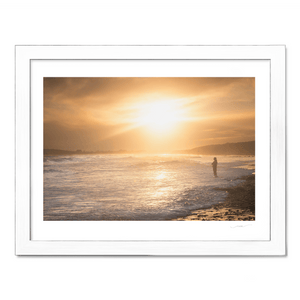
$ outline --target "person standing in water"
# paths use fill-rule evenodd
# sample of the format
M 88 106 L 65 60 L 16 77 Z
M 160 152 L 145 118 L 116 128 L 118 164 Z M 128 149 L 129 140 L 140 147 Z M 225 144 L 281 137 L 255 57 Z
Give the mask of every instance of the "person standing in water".
M 214 176 L 217 177 L 217 159 L 218 158 L 214 157 L 214 160 L 212 164 L 213 168 Z

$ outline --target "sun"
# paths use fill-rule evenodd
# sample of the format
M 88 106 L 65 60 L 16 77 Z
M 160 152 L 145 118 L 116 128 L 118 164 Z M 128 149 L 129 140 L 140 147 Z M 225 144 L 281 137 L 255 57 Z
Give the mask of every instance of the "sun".
M 153 102 L 155 103 L 150 103 L 146 105 L 141 110 L 139 121 L 140 124 L 157 130 L 163 130 L 171 128 L 175 124 L 180 120 L 180 110 L 174 105 L 172 105 L 172 102 Z

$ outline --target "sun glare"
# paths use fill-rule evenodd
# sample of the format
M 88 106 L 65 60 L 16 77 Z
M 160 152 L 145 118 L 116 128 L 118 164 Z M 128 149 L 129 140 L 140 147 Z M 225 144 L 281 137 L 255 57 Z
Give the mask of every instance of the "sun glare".
M 179 110 L 170 102 L 157 102 L 146 105 L 141 111 L 141 114 L 139 119 L 139 123 L 153 129 L 166 129 L 171 127 L 180 120 L 179 115 Z

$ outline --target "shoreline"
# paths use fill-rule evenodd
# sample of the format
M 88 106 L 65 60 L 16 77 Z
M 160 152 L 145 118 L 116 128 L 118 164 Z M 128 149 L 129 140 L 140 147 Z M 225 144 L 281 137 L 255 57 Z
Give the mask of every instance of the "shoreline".
M 185 217 L 181 217 L 173 220 L 178 221 L 255 221 L 255 176 L 253 173 L 252 175 L 241 177 L 245 181 L 241 183 L 234 187 L 222 188 L 215 188 L 215 190 L 226 191 L 228 194 L 225 200 L 208 208 L 205 208 L 194 211 L 192 214 Z

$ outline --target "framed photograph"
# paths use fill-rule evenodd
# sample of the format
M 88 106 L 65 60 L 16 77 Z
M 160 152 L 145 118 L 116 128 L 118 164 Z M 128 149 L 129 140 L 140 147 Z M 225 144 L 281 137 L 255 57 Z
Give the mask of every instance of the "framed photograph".
M 285 46 L 16 46 L 16 255 L 201 255 L 206 256 L 223 255 L 286 255 L 285 190 Z

